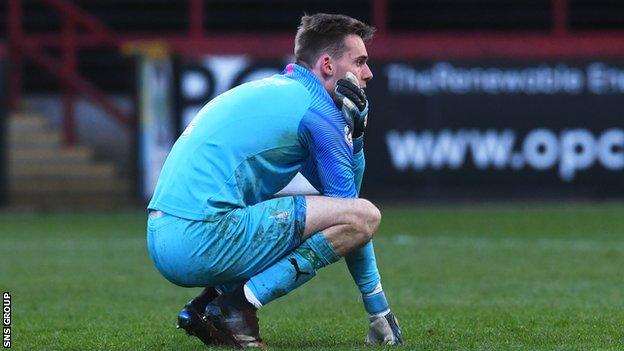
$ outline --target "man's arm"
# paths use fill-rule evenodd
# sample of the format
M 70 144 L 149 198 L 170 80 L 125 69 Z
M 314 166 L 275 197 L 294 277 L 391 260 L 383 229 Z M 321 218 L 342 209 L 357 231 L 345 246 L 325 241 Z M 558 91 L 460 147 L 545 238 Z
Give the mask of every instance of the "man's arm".
M 365 160 L 363 146 L 363 135 L 353 140 L 353 166 L 354 180 L 358 195 L 360 193 L 365 167 Z
M 328 117 L 323 117 L 314 112 L 308 112 L 302 120 L 299 133 L 303 145 L 308 149 L 309 157 L 302 167 L 301 172 L 322 195 L 331 197 L 348 198 L 357 198 L 357 192 L 354 181 L 354 171 L 353 164 L 354 156 L 351 147 L 347 144 L 344 133 L 344 127 Z
M 373 242 L 369 241 L 366 245 L 348 254 L 345 258 L 349 270 L 363 297 L 365 308 L 369 314 L 373 315 L 385 312 L 390 309 L 384 296 L 373 297 L 375 294 L 380 292 L 383 296 L 383 290 L 381 290 L 380 276 L 378 272 L 374 250 Z M 365 166 L 365 162 L 363 146 L 363 135 L 354 140 L 354 156 L 353 161 L 354 181 L 359 195 L 361 187 Z
M 369 315 L 370 325 L 367 342 L 373 344 L 402 344 L 401 331 L 396 318 L 391 311 L 381 284 L 379 271 L 377 266 L 373 243 L 372 240 L 360 248 L 349 253 L 345 258 L 349 270 L 362 295 L 364 306 Z M 347 76 L 347 80 L 340 80 L 336 87 L 336 93 L 343 103 L 342 111 L 346 118 L 352 121 L 351 125 L 354 133 L 353 144 L 353 161 L 354 181 L 359 195 L 365 167 L 365 161 L 363 147 L 364 131 L 366 127 L 368 115 L 368 102 L 365 94 L 358 85 L 357 78 Z
M 389 311 L 389 307 L 382 289 L 375 255 L 373 242 L 369 241 L 366 245 L 348 254 L 345 258 L 348 268 L 363 297 L 365 308 L 370 315 L 375 315 L 387 313 Z M 363 135 L 354 140 L 354 160 L 353 158 L 354 180 L 359 195 L 360 192 L 365 166 L 365 161 L 363 147 Z
M 353 148 L 347 145 L 344 126 L 327 117 L 323 117 L 313 112 L 309 112 L 302 120 L 300 127 L 300 136 L 303 144 L 307 146 L 310 156 L 301 171 L 323 195 L 332 197 L 349 198 L 357 198 L 356 179 L 358 187 L 361 183 L 364 167 L 364 157 L 362 147 L 362 139 L 354 142 Z M 390 310 L 381 286 L 372 242 L 368 242 L 366 245 L 347 254 L 345 258 L 349 269 L 362 294 L 365 308 L 369 314 L 370 324 L 370 331 L 367 339 L 369 343 L 386 343 L 401 344 L 400 328 L 388 328 L 388 320 L 396 321 Z

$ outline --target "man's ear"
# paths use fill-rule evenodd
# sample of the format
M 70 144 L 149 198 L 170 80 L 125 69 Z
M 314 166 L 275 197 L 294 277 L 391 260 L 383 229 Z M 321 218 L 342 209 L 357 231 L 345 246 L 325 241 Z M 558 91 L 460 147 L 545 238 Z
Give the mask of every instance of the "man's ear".
M 333 63 L 331 58 L 328 54 L 324 54 L 320 56 L 318 61 L 320 68 L 321 73 L 326 77 L 330 77 L 334 75 L 335 71 L 333 65 Z

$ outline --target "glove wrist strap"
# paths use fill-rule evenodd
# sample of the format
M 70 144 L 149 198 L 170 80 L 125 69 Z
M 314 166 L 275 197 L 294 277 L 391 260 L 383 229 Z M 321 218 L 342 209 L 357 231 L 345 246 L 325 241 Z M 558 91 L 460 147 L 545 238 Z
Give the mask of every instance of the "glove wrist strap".
M 379 290 L 367 295 L 363 295 L 364 306 L 369 315 L 383 315 L 389 311 L 389 305 L 385 296 L 383 290 Z

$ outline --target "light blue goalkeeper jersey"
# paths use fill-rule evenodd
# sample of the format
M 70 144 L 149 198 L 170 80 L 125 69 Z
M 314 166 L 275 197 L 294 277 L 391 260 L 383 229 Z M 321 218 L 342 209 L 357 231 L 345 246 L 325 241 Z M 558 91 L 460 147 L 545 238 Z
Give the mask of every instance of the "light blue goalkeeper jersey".
M 249 206 L 271 198 L 300 171 L 320 193 L 328 196 L 350 198 L 356 197 L 364 165 L 364 160 L 361 140 L 352 141 L 348 123 L 318 79 L 308 70 L 295 64 L 288 64 L 282 74 L 244 84 L 228 91 L 209 102 L 195 117 L 174 145 L 163 167 L 152 199 L 147 208 L 162 211 L 180 217 L 195 220 L 209 220 L 233 208 Z

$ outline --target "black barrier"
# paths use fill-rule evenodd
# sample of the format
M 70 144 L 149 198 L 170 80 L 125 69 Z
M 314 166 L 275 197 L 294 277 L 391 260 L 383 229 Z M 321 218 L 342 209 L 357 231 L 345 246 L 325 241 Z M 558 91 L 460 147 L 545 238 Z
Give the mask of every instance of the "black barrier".
M 436 62 L 415 64 L 390 62 L 374 67 L 376 78 L 370 85 L 371 111 L 366 142 L 367 161 L 366 188 L 376 196 L 407 197 L 462 197 L 467 196 L 540 197 L 551 196 L 608 197 L 624 195 L 624 182 L 620 182 L 624 161 L 624 131 L 620 116 L 624 91 L 624 66 L 611 63 L 593 62 L 570 62 L 456 63 Z
M 374 76 L 367 90 L 372 105 L 365 142 L 367 165 L 363 188 L 365 197 L 407 199 L 521 197 L 624 197 L 624 182 L 618 181 L 624 166 L 624 128 L 620 122 L 619 111 L 624 95 L 624 66 L 609 62 L 481 62 L 467 63 L 427 62 L 423 63 L 389 62 L 372 65 Z M 231 87 L 251 79 L 278 73 L 288 60 L 255 61 L 243 56 L 209 57 L 199 61 L 184 61 L 177 70 L 179 96 L 177 102 L 181 130 L 208 100 Z

